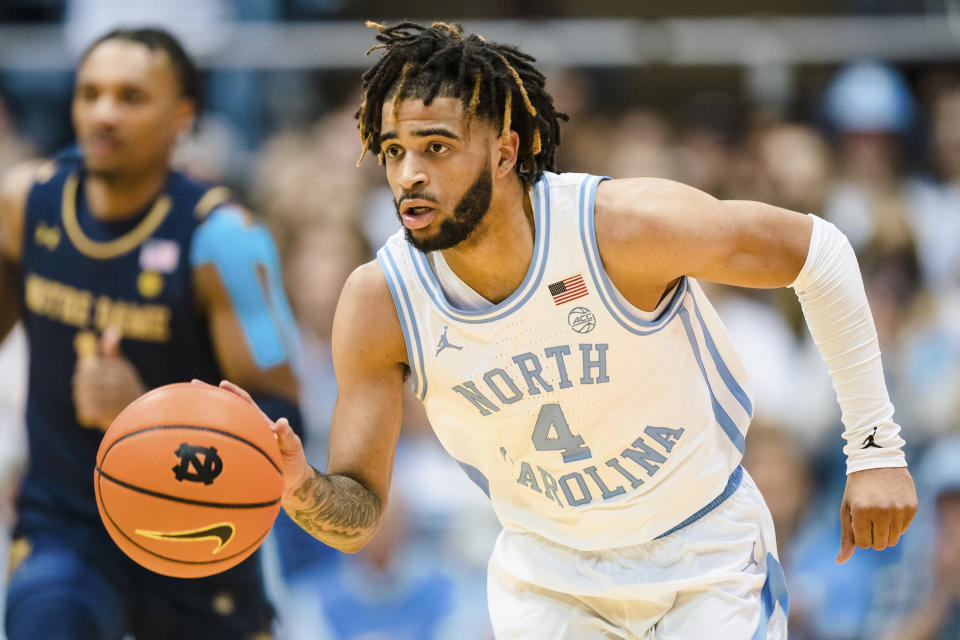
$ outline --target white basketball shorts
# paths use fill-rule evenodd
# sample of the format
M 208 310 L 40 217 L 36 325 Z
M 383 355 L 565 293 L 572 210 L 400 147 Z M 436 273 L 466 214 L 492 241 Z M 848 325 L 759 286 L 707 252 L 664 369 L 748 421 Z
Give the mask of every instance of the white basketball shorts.
M 757 487 L 747 473 L 739 468 L 730 479 L 740 483 L 724 501 L 691 523 L 643 545 L 598 551 L 580 551 L 555 544 L 533 534 L 503 531 L 498 538 L 488 568 L 488 603 L 496 640 L 702 640 L 736 640 L 785 639 L 788 599 L 782 570 L 778 562 L 772 518 Z

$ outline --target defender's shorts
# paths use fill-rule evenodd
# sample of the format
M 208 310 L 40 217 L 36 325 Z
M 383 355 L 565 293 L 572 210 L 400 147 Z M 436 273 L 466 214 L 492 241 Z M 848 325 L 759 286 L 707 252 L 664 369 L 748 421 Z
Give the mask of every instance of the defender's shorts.
M 8 640 L 118 640 L 128 632 L 138 640 L 193 638 L 233 640 L 259 640 L 269 637 L 273 614 L 265 594 L 256 555 L 224 573 L 202 579 L 179 579 L 158 575 L 133 563 L 103 534 L 103 539 L 84 528 L 68 525 L 58 530 L 47 527 L 17 532 L 13 548 L 30 551 L 13 569 L 7 592 L 5 628 Z
M 587 640 L 610 639 L 633 640 L 738 640 L 785 639 L 788 599 L 782 570 L 778 562 L 772 518 L 752 478 L 744 471 L 738 488 L 720 505 L 686 526 L 643 545 L 600 551 L 579 551 L 558 545 L 532 534 L 503 531 L 499 536 L 488 569 L 488 603 L 497 640 Z

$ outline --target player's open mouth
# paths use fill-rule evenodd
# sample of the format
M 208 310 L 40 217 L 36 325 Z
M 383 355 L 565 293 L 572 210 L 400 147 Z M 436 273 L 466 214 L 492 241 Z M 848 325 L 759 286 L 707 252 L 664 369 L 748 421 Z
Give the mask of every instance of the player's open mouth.
M 415 201 L 402 204 L 401 210 L 401 219 L 405 227 L 409 229 L 417 229 L 425 227 L 432 221 L 436 214 L 436 210 L 433 206 L 423 203 L 423 201 Z

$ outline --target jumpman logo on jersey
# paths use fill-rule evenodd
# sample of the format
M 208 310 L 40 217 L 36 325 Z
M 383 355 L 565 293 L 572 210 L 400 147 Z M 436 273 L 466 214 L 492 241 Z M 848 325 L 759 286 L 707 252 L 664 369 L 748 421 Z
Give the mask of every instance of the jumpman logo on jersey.
M 752 566 L 757 566 L 759 569 L 759 563 L 756 558 L 755 555 L 756 541 L 754 541 L 751 553 L 750 559 L 746 565 L 741 571 L 745 571 Z
M 873 433 L 868 436 L 864 441 L 864 443 L 861 449 L 872 448 L 870 447 L 879 448 L 883 448 L 875 442 L 875 438 L 878 427 L 874 427 Z
M 449 342 L 447 336 L 447 332 L 450 326 L 444 325 L 443 333 L 437 345 L 437 350 L 435 356 L 436 358 L 445 348 L 450 348 L 458 350 L 462 350 L 462 346 L 455 345 Z

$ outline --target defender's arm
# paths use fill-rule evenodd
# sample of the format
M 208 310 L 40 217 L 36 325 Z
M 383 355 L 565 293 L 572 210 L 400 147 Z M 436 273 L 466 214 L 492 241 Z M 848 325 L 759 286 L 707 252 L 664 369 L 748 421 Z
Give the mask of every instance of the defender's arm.
M 263 226 L 255 224 L 243 210 L 228 205 L 215 210 L 195 232 L 191 248 L 195 300 L 200 312 L 206 319 L 218 363 L 225 377 L 249 391 L 264 411 L 274 419 L 285 416 L 299 426 L 296 405 L 298 393 L 293 363 L 298 347 L 297 329 L 283 289 L 277 252 L 270 234 Z
M 37 161 L 29 161 L 16 166 L 7 173 L 0 182 L 0 341 L 1 343 L 19 319 L 19 305 L 17 301 L 18 273 L 22 252 L 22 245 L 27 199 L 35 179 L 37 170 L 41 163 Z

